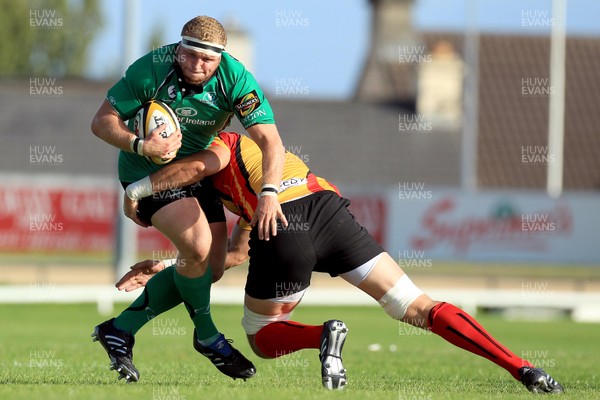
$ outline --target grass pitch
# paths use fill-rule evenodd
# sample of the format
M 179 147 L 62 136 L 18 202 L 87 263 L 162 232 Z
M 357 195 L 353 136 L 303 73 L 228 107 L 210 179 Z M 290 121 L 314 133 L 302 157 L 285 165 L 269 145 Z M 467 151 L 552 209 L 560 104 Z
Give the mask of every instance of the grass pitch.
M 100 344 L 92 342 L 90 336 L 94 326 L 108 318 L 98 314 L 94 305 L 0 305 L 0 399 L 136 399 L 159 400 L 226 399 L 353 399 L 423 400 L 450 399 L 523 399 L 535 397 L 503 370 L 488 361 L 458 349 L 435 336 L 392 320 L 377 307 L 299 307 L 293 319 L 316 324 L 332 318 L 344 319 L 350 330 L 344 350 L 344 361 L 349 381 L 347 388 L 339 393 L 321 388 L 318 350 L 306 350 L 275 360 L 261 360 L 251 353 L 240 324 L 242 306 L 213 306 L 213 314 L 218 327 L 230 338 L 234 339 L 236 347 L 254 361 L 259 373 L 246 382 L 222 376 L 208 361 L 193 350 L 191 343 L 192 325 L 184 309 L 180 307 L 153 320 L 138 333 L 133 358 L 141 374 L 140 382 L 127 385 L 108 369 L 109 361 Z M 598 358 L 600 354 L 600 326 L 593 324 L 579 324 L 566 320 L 547 322 L 511 322 L 489 315 L 478 319 L 493 335 L 516 353 L 543 367 L 565 386 L 567 392 L 561 399 L 600 399 Z

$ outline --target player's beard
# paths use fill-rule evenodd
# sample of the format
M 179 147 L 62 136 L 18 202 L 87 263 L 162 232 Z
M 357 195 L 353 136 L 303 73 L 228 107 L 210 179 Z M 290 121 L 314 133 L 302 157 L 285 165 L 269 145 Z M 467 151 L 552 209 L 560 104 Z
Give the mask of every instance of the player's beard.
M 208 76 L 202 71 L 198 73 L 191 72 L 187 70 L 183 69 L 182 68 L 184 78 L 187 83 L 195 85 L 200 85 L 205 82 L 211 77 L 209 76 Z
M 185 81 L 185 83 L 189 85 L 202 86 L 203 83 L 207 81 L 213 76 L 216 69 L 211 75 L 207 76 L 204 74 L 200 76 L 197 76 L 198 74 L 191 73 L 190 71 L 184 69 L 179 62 L 175 62 L 175 68 L 177 75 Z

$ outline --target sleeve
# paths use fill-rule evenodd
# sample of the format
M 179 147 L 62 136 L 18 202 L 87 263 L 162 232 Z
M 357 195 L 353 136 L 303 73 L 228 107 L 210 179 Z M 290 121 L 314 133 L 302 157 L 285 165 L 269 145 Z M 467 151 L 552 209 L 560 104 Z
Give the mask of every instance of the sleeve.
M 242 125 L 245 129 L 256 124 L 275 124 L 274 114 L 271 107 L 263 92 L 258 85 L 252 74 L 242 67 L 242 68 L 232 88 L 231 97 L 233 100 L 233 110 Z
M 142 105 L 151 99 L 151 95 L 154 87 L 154 72 L 153 65 L 151 61 L 151 52 L 136 61 L 128 68 L 125 74 L 114 86 L 110 88 L 107 94 L 107 99 L 112 106 L 122 119 L 125 120 L 132 118 Z
M 211 144 L 210 143 L 210 147 L 217 146 L 224 147 L 222 148 L 229 149 L 228 145 L 224 142 L 223 138 L 224 134 L 222 131 L 219 135 L 215 136 Z

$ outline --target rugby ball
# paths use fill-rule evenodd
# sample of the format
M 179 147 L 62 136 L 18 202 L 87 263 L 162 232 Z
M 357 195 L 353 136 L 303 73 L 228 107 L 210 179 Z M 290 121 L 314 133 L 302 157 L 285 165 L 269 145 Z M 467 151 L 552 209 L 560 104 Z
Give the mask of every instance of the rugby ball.
M 134 120 L 134 132 L 139 138 L 143 139 L 157 127 L 164 124 L 166 128 L 159 134 L 166 139 L 180 128 L 179 122 L 175 113 L 170 107 L 161 101 L 157 100 L 151 100 L 143 105 L 137 113 Z M 171 152 L 167 158 L 153 157 L 146 157 L 153 162 L 160 165 L 168 163 L 175 158 L 177 152 Z

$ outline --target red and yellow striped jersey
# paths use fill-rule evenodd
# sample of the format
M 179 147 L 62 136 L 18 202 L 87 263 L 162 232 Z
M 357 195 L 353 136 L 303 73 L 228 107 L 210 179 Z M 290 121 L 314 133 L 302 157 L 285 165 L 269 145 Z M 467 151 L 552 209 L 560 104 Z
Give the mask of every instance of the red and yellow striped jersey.
M 258 145 L 249 137 L 232 132 L 221 132 L 212 143 L 213 146 L 222 146 L 229 149 L 231 155 L 229 164 L 218 173 L 212 176 L 213 185 L 227 208 L 235 214 L 239 215 L 247 222 L 251 221 L 258 201 L 257 195 L 260 191 L 263 183 L 262 168 L 262 153 Z M 339 193 L 338 188 L 326 180 L 313 174 L 305 163 L 295 155 L 286 150 L 284 167 L 278 196 L 279 202 L 283 203 L 303 197 L 316 192 L 327 190 Z

